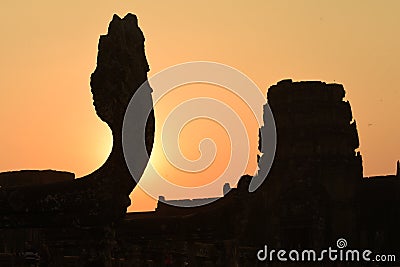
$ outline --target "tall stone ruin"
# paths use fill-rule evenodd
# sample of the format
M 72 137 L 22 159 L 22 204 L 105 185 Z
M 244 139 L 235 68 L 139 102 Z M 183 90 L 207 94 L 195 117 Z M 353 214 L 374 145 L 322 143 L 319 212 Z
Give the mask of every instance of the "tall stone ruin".
M 122 127 L 125 111 L 132 96 L 136 91 L 147 79 L 149 68 L 144 49 L 144 36 L 138 25 L 138 21 L 136 15 L 128 14 L 122 19 L 115 14 L 110 24 L 107 35 L 100 36 L 98 48 L 97 66 L 90 80 L 96 113 L 112 129 L 113 143 L 112 151 L 104 165 L 92 173 L 80 179 L 72 179 L 67 178 L 62 181 L 56 177 L 61 176 L 56 172 L 52 172 L 58 182 L 51 183 L 51 178 L 46 177 L 47 184 L 22 184 L 15 186 L 3 186 L 0 193 L 0 227 L 38 227 L 55 226 L 98 227 L 104 225 L 109 225 L 119 221 L 125 216 L 126 210 L 130 203 L 129 195 L 135 186 L 135 182 L 131 176 L 125 162 L 122 146 Z M 146 127 L 146 145 L 149 153 L 152 149 L 154 129 L 154 116 L 152 112 L 148 119 Z M 36 174 L 37 172 L 24 171 L 4 174 L 2 178 L 10 180 L 14 178 L 23 181 L 30 181 L 29 177 L 20 177 Z M 0 173 L 0 186 L 2 176 Z M 38 176 L 46 174 L 42 172 Z M 151 99 L 151 95 L 147 96 Z
M 357 226 L 355 195 L 357 187 L 362 180 L 362 158 L 357 150 L 359 146 L 358 133 L 349 102 L 344 100 L 345 94 L 343 86 L 339 84 L 329 84 L 318 81 L 294 82 L 290 80 L 282 80 L 268 89 L 268 103 L 274 115 L 278 137 L 276 154 L 271 171 L 258 194 L 258 199 L 263 205 L 265 212 L 263 219 L 264 225 L 270 225 L 264 240 L 274 240 L 276 244 L 291 246 L 299 246 L 320 247 L 342 236 L 353 237 Z

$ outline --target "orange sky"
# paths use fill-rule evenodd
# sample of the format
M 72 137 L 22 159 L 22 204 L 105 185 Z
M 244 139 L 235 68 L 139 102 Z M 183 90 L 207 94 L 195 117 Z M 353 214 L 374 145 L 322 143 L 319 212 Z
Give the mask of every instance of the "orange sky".
M 132 193 L 131 198 L 142 200 L 134 202 L 133 210 L 154 209 L 156 202 L 150 199 L 143 191 L 149 192 L 156 200 L 160 195 L 168 199 L 197 198 L 222 196 L 224 183 L 229 183 L 233 188 L 237 183 L 239 178 L 244 174 L 254 175 L 257 170 L 258 136 L 260 126 L 258 121 L 262 122 L 262 106 L 265 102 L 263 95 L 258 88 L 247 86 L 236 79 L 235 83 L 240 84 L 242 92 L 255 91 L 255 95 L 251 94 L 250 97 L 256 96 L 257 101 L 251 101 L 248 95 L 239 95 L 234 89 L 203 83 L 196 83 L 180 86 L 172 90 L 157 101 L 162 89 L 156 86 L 160 82 L 151 83 L 154 89 L 156 125 L 156 136 L 150 160 L 157 173 L 151 168 L 146 169 L 139 184 Z M 181 151 L 182 158 L 175 156 Z M 214 146 L 204 139 L 212 140 Z M 165 137 L 160 137 L 163 130 Z M 174 187 L 170 187 L 168 183 L 172 183 Z M 192 190 L 181 189 L 185 187 Z M 229 106 L 229 111 L 225 108 Z
M 79 177 L 89 173 L 98 168 L 106 159 L 111 149 L 111 134 L 109 128 L 95 114 L 88 80 L 95 67 L 99 34 L 106 34 L 108 24 L 114 13 L 124 16 L 128 12 L 138 14 L 140 26 L 146 37 L 146 52 L 152 75 L 171 65 L 196 60 L 214 61 L 229 65 L 245 73 L 263 90 L 285 78 L 296 80 L 320 80 L 344 84 L 358 127 L 364 164 L 364 176 L 395 173 L 395 160 L 400 159 L 400 145 L 399 108 L 400 88 L 397 78 L 400 71 L 400 38 L 398 34 L 400 23 L 400 1 L 395 0 L 379 1 L 324 1 L 316 0 L 294 1 L 203 1 L 109 1 L 2 1 L 0 11 L 0 60 L 0 119 L 2 123 L 0 134 L 0 171 L 27 169 L 52 169 L 73 171 Z

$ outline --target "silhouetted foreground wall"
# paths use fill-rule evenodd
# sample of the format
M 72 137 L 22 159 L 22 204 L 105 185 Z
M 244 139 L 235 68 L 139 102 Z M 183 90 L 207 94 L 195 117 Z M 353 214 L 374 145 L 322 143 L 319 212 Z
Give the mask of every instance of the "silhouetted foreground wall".
M 75 176 L 73 173 L 60 171 L 46 170 L 24 170 L 20 171 L 13 171 L 0 173 L 0 188 L 4 188 L 20 186 L 38 185 L 42 185 L 54 183 L 59 182 L 70 181 L 74 180 Z

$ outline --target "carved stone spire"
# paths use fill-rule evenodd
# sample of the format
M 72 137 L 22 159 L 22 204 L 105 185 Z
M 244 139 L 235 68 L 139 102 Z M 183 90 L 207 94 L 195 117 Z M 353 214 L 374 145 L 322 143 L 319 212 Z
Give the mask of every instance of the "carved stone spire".
M 109 125 L 113 132 L 121 125 L 126 108 L 132 96 L 139 86 L 147 80 L 147 74 L 149 67 L 145 54 L 144 45 L 145 38 L 141 30 L 138 25 L 138 21 L 136 15 L 128 14 L 122 19 L 115 15 L 109 25 L 107 34 L 100 37 L 98 48 L 97 65 L 96 69 L 91 76 L 91 85 L 95 109 L 99 117 Z
M 144 49 L 144 37 L 135 15 L 129 14 L 122 19 L 115 14 L 108 28 L 108 34 L 100 37 L 98 48 L 97 66 L 91 77 L 91 83 L 95 109 L 99 117 L 108 124 L 112 131 L 113 137 L 113 146 L 111 154 L 102 167 L 85 177 L 68 181 L 37 186 L 28 185 L 6 188 L 0 192 L 0 214 L 0 227 L 67 226 L 93 226 L 97 227 L 111 224 L 123 218 L 130 203 L 129 196 L 135 186 L 135 182 L 131 176 L 125 161 L 122 148 L 122 127 L 124 116 L 128 103 L 135 92 L 147 79 L 147 73 L 149 69 Z M 154 116 L 151 112 L 146 125 L 146 144 L 149 152 L 153 144 L 154 124 Z

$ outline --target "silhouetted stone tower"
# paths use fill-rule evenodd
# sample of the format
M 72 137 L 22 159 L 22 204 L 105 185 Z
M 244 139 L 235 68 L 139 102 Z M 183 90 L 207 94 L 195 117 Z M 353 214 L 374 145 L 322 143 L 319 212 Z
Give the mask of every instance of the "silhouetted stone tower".
M 55 175 L 54 179 L 46 177 L 44 172 L 17 172 L 1 175 L 3 181 L 7 175 L 17 177 L 22 183 L 18 186 L 4 188 L 0 195 L 0 227 L 40 227 L 51 226 L 98 227 L 107 226 L 119 221 L 125 217 L 126 210 L 130 203 L 129 195 L 135 186 L 135 182 L 127 168 L 122 149 L 122 127 L 125 111 L 132 96 L 147 79 L 147 73 L 149 69 L 144 49 L 144 36 L 138 25 L 137 16 L 128 13 L 123 19 L 115 14 L 108 28 L 108 33 L 100 37 L 98 48 L 97 67 L 91 77 L 90 83 L 92 90 L 95 109 L 99 117 L 106 122 L 112 131 L 113 139 L 113 147 L 110 155 L 106 162 L 99 169 L 88 175 L 79 179 L 59 179 L 60 173 L 54 172 L 47 175 Z M 146 129 L 146 143 L 148 151 L 152 149 L 154 128 L 154 117 L 152 112 L 149 117 Z M 47 181 L 56 181 L 39 186 L 25 182 L 32 180 L 29 176 L 35 174 Z M 147 97 L 151 100 L 150 91 Z
M 270 87 L 268 91 L 268 102 L 275 118 L 277 130 L 277 148 L 276 155 L 272 169 L 260 193 L 263 200 L 266 213 L 265 222 L 272 226 L 268 240 L 274 240 L 278 244 L 290 246 L 320 246 L 328 242 L 334 241 L 341 236 L 350 236 L 356 224 L 356 220 L 354 212 L 355 206 L 353 199 L 356 185 L 362 179 L 362 160 L 360 155 L 356 150 L 359 146 L 356 124 L 353 120 L 349 102 L 343 100 L 345 93 L 343 86 L 339 84 L 327 84 L 319 81 L 293 82 L 289 80 L 284 80 Z

